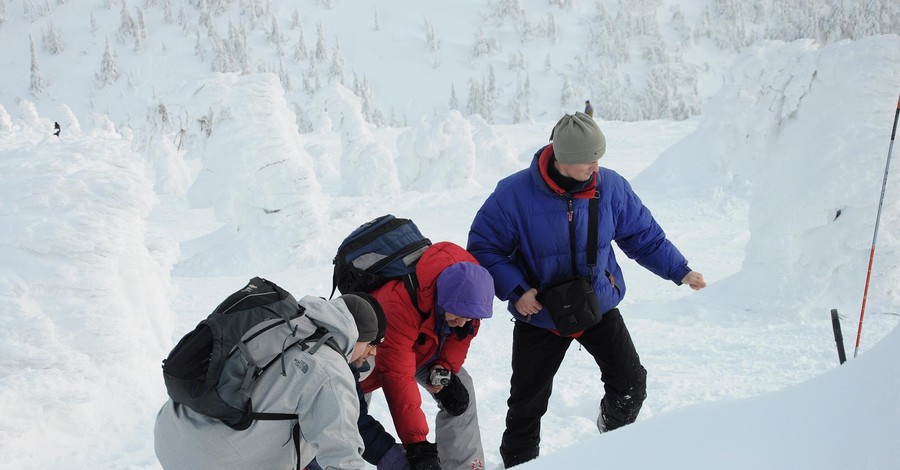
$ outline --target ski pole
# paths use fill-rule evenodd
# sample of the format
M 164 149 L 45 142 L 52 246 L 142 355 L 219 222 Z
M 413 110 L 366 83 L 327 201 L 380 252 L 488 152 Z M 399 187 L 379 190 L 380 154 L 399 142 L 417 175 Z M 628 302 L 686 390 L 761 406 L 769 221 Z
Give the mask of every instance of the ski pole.
M 895 114 L 889 147 L 881 192 L 878 205 L 874 233 L 870 253 L 860 315 L 856 342 L 854 352 L 854 358 L 857 357 L 860 343 L 862 329 L 867 296 L 871 275 L 877 237 L 885 192 L 891 160 L 892 150 L 895 138 L 898 120 L 898 116 L 900 116 L 900 98 L 898 98 L 897 108 Z

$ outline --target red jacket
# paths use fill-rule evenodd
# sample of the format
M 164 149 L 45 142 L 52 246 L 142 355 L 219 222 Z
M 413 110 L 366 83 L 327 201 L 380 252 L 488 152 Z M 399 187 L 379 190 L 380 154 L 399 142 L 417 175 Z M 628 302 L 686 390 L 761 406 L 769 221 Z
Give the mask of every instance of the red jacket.
M 436 331 L 435 298 L 437 277 L 446 267 L 459 262 L 477 263 L 474 257 L 461 247 L 450 242 L 440 242 L 427 249 L 417 264 L 416 273 L 419 284 L 418 297 L 419 308 L 428 316 L 424 320 L 411 301 L 403 281 L 391 281 L 371 293 L 380 302 L 388 322 L 388 327 L 383 341 L 378 347 L 374 371 L 362 384 L 363 391 L 367 393 L 382 387 L 397 432 L 402 442 L 408 444 L 425 441 L 429 430 L 425 416 L 421 408 L 421 395 L 415 377 L 416 370 L 425 365 L 437 352 L 439 341 Z M 440 364 L 454 373 L 458 372 L 466 357 L 470 342 L 477 333 L 481 320 L 473 319 L 473 333 L 461 339 L 455 334 L 448 335 L 434 364 Z

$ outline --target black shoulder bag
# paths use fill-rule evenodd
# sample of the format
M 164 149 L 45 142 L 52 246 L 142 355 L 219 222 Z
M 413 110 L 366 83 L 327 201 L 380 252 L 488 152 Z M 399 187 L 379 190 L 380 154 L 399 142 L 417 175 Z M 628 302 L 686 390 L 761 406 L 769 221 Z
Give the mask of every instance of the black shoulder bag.
M 557 331 L 562 335 L 567 336 L 580 332 L 596 324 L 600 320 L 602 313 L 593 286 L 594 267 L 597 261 L 598 226 L 597 221 L 599 213 L 599 192 L 595 192 L 589 203 L 587 251 L 587 263 L 590 269 L 590 276 L 581 276 L 577 275 L 575 249 L 576 243 L 573 200 L 569 198 L 569 226 L 572 263 L 572 276 L 549 284 L 536 297 L 548 311 L 555 323 Z

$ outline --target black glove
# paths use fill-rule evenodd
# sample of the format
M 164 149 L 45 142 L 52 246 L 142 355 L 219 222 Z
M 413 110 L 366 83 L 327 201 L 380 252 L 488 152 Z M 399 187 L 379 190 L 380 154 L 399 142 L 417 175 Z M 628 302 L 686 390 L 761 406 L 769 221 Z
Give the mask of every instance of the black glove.
M 426 441 L 410 444 L 406 446 L 406 457 L 410 465 L 410 470 L 441 470 L 440 462 L 436 445 Z
M 444 409 L 452 416 L 459 416 L 465 412 L 469 405 L 469 394 L 467 390 L 456 374 L 453 374 L 448 385 L 444 386 L 439 392 L 434 395 L 436 399 L 440 402 Z

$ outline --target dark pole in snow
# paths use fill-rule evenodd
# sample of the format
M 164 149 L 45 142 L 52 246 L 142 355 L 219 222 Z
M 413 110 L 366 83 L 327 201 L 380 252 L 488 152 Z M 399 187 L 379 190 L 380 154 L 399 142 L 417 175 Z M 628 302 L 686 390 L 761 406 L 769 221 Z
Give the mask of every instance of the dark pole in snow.
M 880 198 L 877 211 L 874 233 L 871 247 L 866 279 L 859 321 L 858 332 L 854 352 L 854 359 L 858 354 L 867 296 L 871 274 L 877 236 L 880 220 L 885 191 L 890 165 L 892 152 L 898 121 L 898 116 L 900 116 L 900 99 L 898 99 L 890 142 Z
M 842 364 L 846 361 L 846 357 L 841 328 L 840 322 L 837 309 L 832 309 L 831 313 L 834 335 L 838 352 L 839 359 L 839 363 Z

